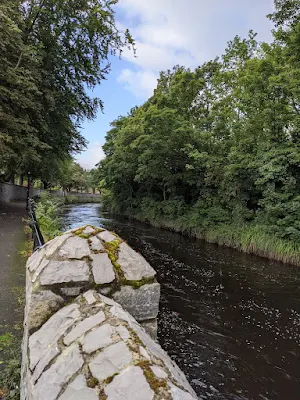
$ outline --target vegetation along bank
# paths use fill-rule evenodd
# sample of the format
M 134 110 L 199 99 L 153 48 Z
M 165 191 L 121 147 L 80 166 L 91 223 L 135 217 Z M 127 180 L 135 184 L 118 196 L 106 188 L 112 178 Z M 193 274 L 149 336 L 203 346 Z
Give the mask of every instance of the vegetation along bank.
M 300 7 L 298 2 L 275 0 L 275 12 L 268 17 L 274 22 L 273 43 L 258 43 L 252 31 L 246 39 L 236 37 L 231 41 L 222 56 L 207 62 L 193 70 L 180 66 L 161 73 L 154 94 L 142 106 L 133 108 L 127 116 L 121 116 L 112 123 L 112 128 L 107 134 L 104 149 L 106 157 L 100 164 L 101 185 L 104 205 L 112 211 L 145 221 L 157 226 L 164 227 L 281 261 L 300 265 L 300 50 Z

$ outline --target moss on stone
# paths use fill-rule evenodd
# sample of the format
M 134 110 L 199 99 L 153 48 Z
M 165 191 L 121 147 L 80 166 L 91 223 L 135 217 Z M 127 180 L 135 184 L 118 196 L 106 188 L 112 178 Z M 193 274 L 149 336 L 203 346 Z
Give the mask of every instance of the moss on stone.
M 92 235 L 88 234 L 83 234 L 83 233 L 76 235 L 84 239 L 90 239 L 88 238 Z
M 119 247 L 122 241 L 119 239 L 117 239 L 111 242 L 106 242 L 105 241 L 104 246 L 108 254 L 108 256 L 111 261 L 116 273 L 118 280 L 119 285 L 122 285 L 125 278 L 122 270 L 120 265 L 117 263 L 118 257 Z
M 137 289 L 146 284 L 156 283 L 156 279 L 153 277 L 147 277 L 149 278 L 144 278 L 140 280 L 128 280 L 124 279 L 122 283 L 122 285 L 132 286 L 132 287 Z
M 107 378 L 103 381 L 105 385 L 107 385 L 111 383 L 115 376 L 119 375 L 119 373 L 117 372 Z
M 117 259 L 119 250 L 119 247 L 122 242 L 121 240 L 116 238 L 116 239 L 110 242 L 104 242 L 104 246 L 105 248 L 108 252 L 111 255 L 116 259 Z
M 99 382 L 95 377 L 91 377 L 87 379 L 87 386 L 91 388 L 95 388 L 98 384 Z
M 79 228 L 73 232 L 75 235 L 79 235 L 82 234 L 82 233 L 86 227 L 86 226 Z
M 121 286 L 130 286 L 137 289 L 146 284 L 156 283 L 155 277 L 150 277 L 144 278 L 140 280 L 127 280 L 121 267 L 118 261 L 117 263 L 120 244 L 122 243 L 122 240 L 117 238 L 113 241 L 104 243 L 104 246 L 112 263 L 116 273 L 118 280 L 118 287 L 114 287 L 117 289 Z
M 104 389 L 102 389 L 99 394 L 99 399 L 102 400 L 106 400 L 107 399 L 107 395 L 105 394 Z
M 131 335 L 131 337 L 133 340 L 135 344 L 144 346 L 143 342 L 140 339 L 137 334 L 133 329 L 128 327 L 129 328 L 127 328 Z
M 167 381 L 164 379 L 160 379 L 156 377 L 152 370 L 151 370 L 149 361 L 141 361 L 136 365 L 138 366 L 142 369 L 145 377 L 151 388 L 154 392 L 156 392 L 161 388 L 168 389 Z

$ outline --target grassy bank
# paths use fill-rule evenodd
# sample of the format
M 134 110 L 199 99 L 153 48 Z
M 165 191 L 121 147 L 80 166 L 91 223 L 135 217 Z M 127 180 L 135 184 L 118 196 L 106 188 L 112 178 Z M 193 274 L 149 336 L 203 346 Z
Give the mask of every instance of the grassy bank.
M 144 211 L 136 212 L 137 213 L 128 212 L 125 214 L 129 217 L 139 221 L 148 223 L 156 227 L 162 228 L 181 233 L 185 235 L 202 239 L 208 242 L 230 247 L 246 253 L 258 255 L 264 257 L 278 261 L 295 265 L 300 267 L 300 243 L 286 240 L 280 238 L 275 235 L 268 232 L 268 227 L 252 223 L 246 224 L 221 224 L 205 227 L 197 225 L 186 215 L 174 217 L 160 213 L 156 215 Z

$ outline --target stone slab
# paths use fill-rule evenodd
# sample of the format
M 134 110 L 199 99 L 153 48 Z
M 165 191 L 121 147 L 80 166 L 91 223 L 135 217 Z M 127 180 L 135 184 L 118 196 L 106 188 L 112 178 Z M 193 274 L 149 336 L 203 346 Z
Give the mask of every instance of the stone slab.
M 93 291 L 91 290 L 90 290 L 85 293 L 84 294 L 83 296 L 89 305 L 94 304 L 96 301 L 96 299 Z
M 189 392 L 194 398 L 198 398 L 197 397 L 194 391 L 188 382 L 184 374 L 174 362 L 170 358 L 167 353 L 163 350 L 159 344 L 151 338 L 130 314 L 124 311 L 122 307 L 116 302 L 112 303 L 112 300 L 100 295 L 100 296 L 104 303 L 112 305 L 110 310 L 111 314 L 120 319 L 127 322 L 130 328 L 134 330 L 141 341 L 147 349 L 148 353 L 152 353 L 156 358 L 161 359 L 171 374 L 185 390 Z
M 78 236 L 73 236 L 66 241 L 60 249 L 59 252 L 59 256 L 64 258 L 73 259 L 81 259 L 90 255 L 90 251 L 87 240 L 82 238 Z
M 57 342 L 48 347 L 42 358 L 39 361 L 36 367 L 32 376 L 33 384 L 37 381 L 44 370 L 50 363 L 60 352 Z
M 71 232 L 70 234 L 64 234 L 61 236 L 59 236 L 47 243 L 44 248 L 46 257 L 52 257 L 54 254 L 60 247 L 65 241 L 72 237 L 72 236 Z
M 26 266 L 29 271 L 32 272 L 36 270 L 41 262 L 45 254 L 45 248 L 41 248 L 37 250 L 36 250 L 28 260 Z
M 172 382 L 168 382 L 168 386 L 169 386 L 172 397 L 173 400 L 194 400 L 195 398 L 195 397 L 171 383 Z
M 39 328 L 42 324 L 46 322 L 49 317 L 62 307 L 64 303 L 64 299 L 56 294 L 49 290 L 44 290 L 31 294 L 29 305 L 27 324 L 29 331 Z
M 123 341 L 125 341 L 129 339 L 130 335 L 130 334 L 128 330 L 125 326 L 121 325 L 120 325 L 116 327 L 116 330 L 119 335 Z
M 151 359 L 148 353 L 144 347 L 143 346 L 139 346 L 139 351 L 142 356 L 143 357 L 148 360 L 150 361 Z
M 151 388 L 145 377 L 141 368 L 136 366 L 130 366 L 118 375 L 114 377 L 113 381 L 105 387 L 104 392 L 108 396 L 107 400 L 128 400 L 126 399 L 135 400 L 152 400 L 154 397 L 154 392 Z
M 121 371 L 125 367 L 132 361 L 132 355 L 131 353 L 123 342 L 119 342 L 110 346 L 106 348 L 96 357 L 89 363 L 89 368 L 93 376 L 100 381 L 104 380 L 108 378 Z
M 94 236 L 89 239 L 90 241 L 90 246 L 93 251 L 104 251 L 105 249 L 104 245 L 103 244 L 100 239 L 99 239 L 95 236 Z
M 168 374 L 161 368 L 157 366 L 152 366 L 150 367 L 155 376 L 160 379 L 166 379 L 168 376 Z
M 157 338 L 157 331 L 158 329 L 157 318 L 153 318 L 155 319 L 144 321 L 140 321 L 140 324 L 145 330 L 152 339 L 156 340 Z
M 30 370 L 33 370 L 37 363 L 44 355 L 52 344 L 55 344 L 59 338 L 63 335 L 70 326 L 74 324 L 80 316 L 79 307 L 77 304 L 72 304 L 65 307 L 60 310 L 55 314 L 37 331 L 29 337 Z
M 124 242 L 120 244 L 119 249 L 118 264 L 120 265 L 126 279 L 129 280 L 138 281 L 144 278 L 151 278 L 155 276 L 156 272 L 145 259 L 144 257 L 135 251 Z
M 160 286 L 157 282 L 152 284 L 147 284 L 137 289 L 130 286 L 124 286 L 118 291 L 113 294 L 113 299 L 117 302 L 130 313 L 133 317 L 139 321 L 148 320 L 156 318 L 158 314 L 159 308 L 160 290 Z
M 111 262 L 107 253 L 98 253 L 100 254 L 95 254 L 91 255 L 92 263 L 92 270 L 94 278 L 94 280 L 96 284 L 107 284 L 113 282 L 115 278 L 115 274 L 112 263 Z
M 41 273 L 44 269 L 49 263 L 50 261 L 48 259 L 44 258 L 39 265 L 37 269 L 33 272 L 32 277 L 32 283 L 36 282 L 36 281 Z
M 79 338 L 84 334 L 90 330 L 97 325 L 98 325 L 104 321 L 106 317 L 103 311 L 101 311 L 96 314 L 89 317 L 78 323 L 75 328 L 74 328 L 68 333 L 64 339 L 65 346 L 66 345 L 68 345 Z
M 65 391 L 58 399 L 59 400 L 99 400 L 97 393 L 94 389 L 87 387 L 86 380 L 84 376 L 85 375 L 80 375 L 71 383 L 70 383 Z
M 98 234 L 97 233 L 97 237 L 105 242 L 109 242 L 113 241 L 117 239 L 117 237 L 108 231 L 104 230 L 106 231 L 103 231 Z
M 83 234 L 88 235 L 95 234 L 96 232 L 96 230 L 91 226 L 87 226 L 82 232 Z
M 53 365 L 49 369 L 44 372 L 33 389 L 33 399 L 39 399 L 56 400 L 64 385 L 66 385 L 71 377 L 81 368 L 84 362 L 77 344 L 75 344 L 68 348 L 58 357 Z
M 89 280 L 90 274 L 88 265 L 86 261 L 81 261 L 77 260 L 69 261 L 50 261 L 49 263 L 40 274 L 40 285 L 51 285 L 60 283 L 75 282 L 88 282 Z
M 95 329 L 87 334 L 81 341 L 82 345 L 82 348 L 85 353 L 91 353 L 108 345 L 114 342 L 112 336 L 115 332 L 115 330 L 110 324 L 106 324 L 96 329 Z

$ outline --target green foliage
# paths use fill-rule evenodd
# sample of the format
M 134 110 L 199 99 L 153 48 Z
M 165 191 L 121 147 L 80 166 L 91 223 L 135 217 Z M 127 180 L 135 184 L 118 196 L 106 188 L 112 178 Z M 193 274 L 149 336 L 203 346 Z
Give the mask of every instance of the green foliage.
M 91 97 L 92 89 L 102 81 L 110 71 L 109 57 L 116 54 L 120 56 L 124 47 L 133 47 L 133 40 L 128 30 L 120 31 L 115 20 L 115 12 L 116 0 L 93 0 L 89 1 L 75 0 L 49 0 L 45 1 L 35 0 L 24 1 L 10 0 L 0 2 L 0 176 L 5 180 L 12 179 L 15 174 L 24 174 L 30 171 L 33 178 L 41 178 L 46 185 L 56 179 L 61 166 L 61 162 L 86 147 L 86 142 L 79 132 L 83 119 L 94 119 L 99 108 L 103 108 L 102 99 Z
M 59 210 L 62 204 L 60 199 L 55 198 L 45 191 L 41 196 L 41 197 L 37 204 L 36 213 L 37 219 L 42 233 L 46 242 L 61 234 L 61 227 L 62 223 L 59 217 Z
M 0 360 L 0 364 L 2 364 L 0 367 L 0 397 L 4 396 L 3 397 L 8 400 L 18 400 L 20 397 L 20 385 L 21 363 L 21 354 L 20 343 L 18 339 L 10 333 L 7 333 L 0 336 L 0 349 L 3 360 Z
M 13 335 L 9 333 L 6 333 L 0 336 L 0 351 L 1 351 L 6 348 L 12 345 L 13 339 L 14 339 Z
M 112 128 L 107 134 L 104 149 L 106 157 L 99 165 L 99 177 L 104 207 L 118 213 L 123 213 L 155 224 L 198 235 L 219 242 L 229 243 L 246 251 L 257 247 L 256 252 L 263 254 L 276 254 L 276 258 L 295 262 L 300 236 L 300 72 L 300 10 L 298 1 L 275 0 L 275 13 L 269 16 L 275 23 L 274 42 L 270 44 L 256 42 L 256 33 L 250 31 L 247 39 L 236 37 L 230 42 L 223 56 L 199 66 L 194 71 L 177 66 L 171 71 L 162 72 L 153 96 L 141 106 L 132 109 L 127 116 L 119 118 L 111 124 Z

